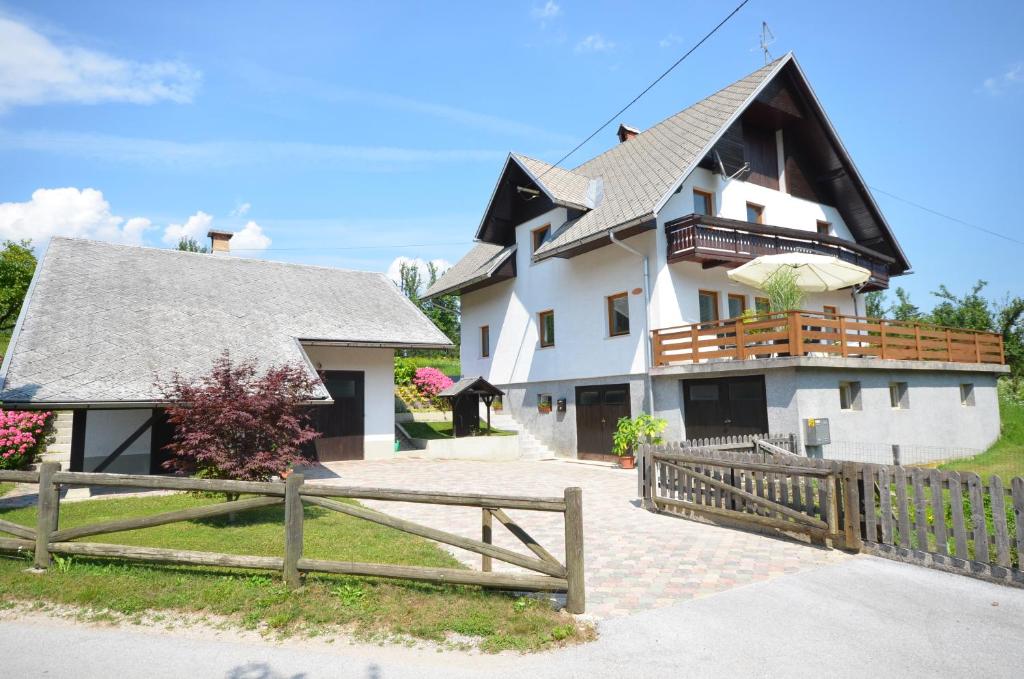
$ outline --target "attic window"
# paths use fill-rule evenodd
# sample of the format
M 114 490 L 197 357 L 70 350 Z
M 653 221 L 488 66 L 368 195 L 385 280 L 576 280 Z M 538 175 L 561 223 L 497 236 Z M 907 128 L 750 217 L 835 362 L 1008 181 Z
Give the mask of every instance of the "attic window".
M 550 232 L 550 224 L 546 224 L 531 231 L 532 245 L 532 252 L 536 252 L 547 240 Z

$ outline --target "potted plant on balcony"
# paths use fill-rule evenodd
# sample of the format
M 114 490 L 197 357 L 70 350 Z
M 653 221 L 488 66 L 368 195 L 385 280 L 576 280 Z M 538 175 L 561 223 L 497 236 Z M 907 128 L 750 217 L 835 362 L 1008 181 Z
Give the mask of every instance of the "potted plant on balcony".
M 664 443 L 660 435 L 667 425 L 667 421 L 660 418 L 655 418 L 648 414 L 644 413 L 635 418 L 624 417 L 619 419 L 616 431 L 613 436 L 613 452 L 620 457 L 620 466 L 625 469 L 635 469 L 635 453 L 638 446 L 645 444 L 659 444 Z

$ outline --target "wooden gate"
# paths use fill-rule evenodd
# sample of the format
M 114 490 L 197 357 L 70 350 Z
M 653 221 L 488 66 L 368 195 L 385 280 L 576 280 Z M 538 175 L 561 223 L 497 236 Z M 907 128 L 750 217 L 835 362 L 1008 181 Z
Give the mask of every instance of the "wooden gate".
M 645 447 L 640 454 L 642 497 L 649 508 L 669 513 L 701 517 L 745 526 L 806 535 L 815 542 L 845 544 L 837 488 L 838 464 L 830 461 L 809 459 L 792 454 L 770 443 L 761 442 L 761 453 L 729 451 L 708 447 L 689 447 L 678 444 L 656 447 Z

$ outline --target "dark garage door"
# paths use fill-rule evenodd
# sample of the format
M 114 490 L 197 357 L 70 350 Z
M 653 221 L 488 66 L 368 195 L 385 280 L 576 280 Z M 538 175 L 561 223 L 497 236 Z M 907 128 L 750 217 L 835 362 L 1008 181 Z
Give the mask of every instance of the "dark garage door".
M 317 459 L 322 462 L 363 459 L 364 453 L 364 373 L 355 371 L 327 371 L 323 373 L 322 379 L 335 404 L 314 407 L 312 418 L 314 426 L 323 436 L 314 442 Z
M 688 439 L 750 434 L 767 433 L 768 424 L 764 377 L 759 375 L 716 379 L 687 380 L 683 382 L 685 434 Z
M 577 456 L 582 459 L 606 459 L 612 452 L 612 438 L 620 417 L 631 417 L 628 384 L 577 387 L 575 404 L 577 427 Z

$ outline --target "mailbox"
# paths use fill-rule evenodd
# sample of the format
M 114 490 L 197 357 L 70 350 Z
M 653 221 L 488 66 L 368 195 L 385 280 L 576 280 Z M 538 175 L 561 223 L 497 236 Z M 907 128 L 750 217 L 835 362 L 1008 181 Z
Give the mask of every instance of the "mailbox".
M 826 418 L 809 418 L 804 420 L 804 443 L 808 446 L 817 446 L 826 445 L 831 443 L 830 435 L 829 420 Z

